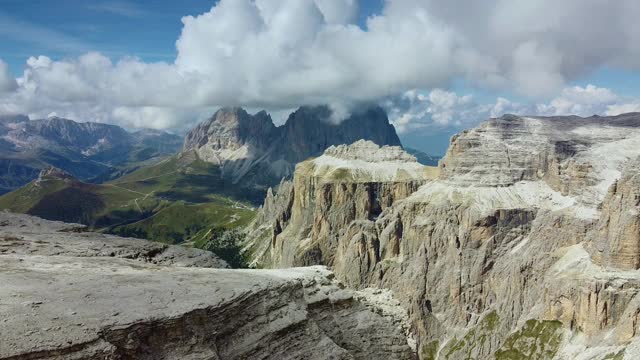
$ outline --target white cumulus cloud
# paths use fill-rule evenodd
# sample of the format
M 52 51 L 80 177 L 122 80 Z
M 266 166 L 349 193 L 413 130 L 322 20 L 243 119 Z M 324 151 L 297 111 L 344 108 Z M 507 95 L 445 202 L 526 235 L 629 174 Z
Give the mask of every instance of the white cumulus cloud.
M 356 26 L 359 4 L 358 0 L 219 0 L 208 12 L 182 17 L 183 28 L 176 42 L 177 56 L 174 62 L 148 63 L 136 58 L 111 59 L 93 51 L 80 57 L 53 60 L 43 55 L 28 58 L 24 74 L 17 80 L 17 88 L 0 96 L 0 112 L 22 112 L 35 116 L 53 112 L 78 119 L 114 122 L 127 126 L 144 126 L 160 128 L 183 126 L 188 117 L 219 106 L 237 105 L 276 111 L 306 104 L 331 104 L 336 109 L 347 109 L 354 104 L 392 99 L 415 103 L 417 107 L 410 113 L 394 116 L 396 125 L 405 128 L 420 118 L 441 126 L 463 123 L 479 116 L 531 108 L 502 99 L 494 104 L 476 104 L 472 97 L 432 89 L 445 89 L 454 80 L 462 80 L 476 87 L 517 93 L 527 99 L 558 98 L 534 110 L 549 114 L 572 112 L 583 114 L 593 111 L 617 111 L 624 108 L 611 95 L 594 88 L 566 90 L 567 84 L 603 66 L 634 70 L 640 69 L 640 28 L 635 25 L 640 3 L 634 0 L 607 2 L 596 0 L 537 1 L 519 2 L 504 0 L 385 0 L 382 12 L 368 19 L 364 27 Z M 418 88 L 413 101 L 407 92 Z M 0 70 L 0 81 L 7 74 Z
M 461 127 L 477 121 L 487 114 L 486 107 L 475 102 L 472 95 L 457 95 L 456 93 L 439 89 L 435 89 L 427 93 L 423 93 L 418 90 L 410 90 L 400 96 L 388 99 L 382 103 L 389 115 L 390 120 L 400 133 L 406 133 L 412 130 L 424 128 L 449 127 L 447 126 Z
M 538 116 L 557 116 L 576 115 L 586 117 L 594 115 L 616 115 L 629 112 L 640 112 L 640 99 L 621 96 L 610 89 L 598 87 L 591 84 L 583 87 L 577 86 L 564 88 L 558 96 L 547 102 L 538 103 L 532 102 L 524 103 L 515 102 L 501 96 L 494 103 L 478 103 L 472 95 L 460 95 L 453 92 L 436 89 L 424 94 L 417 90 L 410 90 L 400 96 L 387 99 L 383 104 L 389 114 L 391 121 L 399 132 L 406 133 L 412 130 L 424 128 L 436 130 L 448 127 L 464 128 L 472 126 L 489 118 L 501 116 L 507 114 Z

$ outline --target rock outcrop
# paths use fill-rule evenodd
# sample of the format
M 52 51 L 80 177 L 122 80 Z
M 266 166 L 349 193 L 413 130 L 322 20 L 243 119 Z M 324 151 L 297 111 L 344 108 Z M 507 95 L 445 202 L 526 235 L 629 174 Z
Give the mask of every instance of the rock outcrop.
M 353 241 L 362 242 L 363 249 L 377 246 L 377 240 L 369 239 L 351 224 L 372 223 L 381 213 L 395 202 L 410 195 L 429 179 L 437 176 L 437 169 L 421 165 L 410 155 L 397 146 L 379 146 L 370 141 L 361 140 L 349 145 L 330 146 L 322 156 L 297 164 L 293 180 L 281 183 L 275 196 L 270 189 L 264 204 L 258 212 L 256 219 L 248 228 L 246 251 L 252 254 L 254 265 L 263 266 L 287 267 L 314 264 L 333 265 L 339 242 L 335 241 L 340 237 L 355 231 Z M 371 256 L 379 260 L 380 251 L 371 248 Z
M 639 344 L 638 331 L 640 275 L 637 271 L 637 165 L 634 161 L 640 154 L 640 114 L 628 114 L 615 117 L 573 117 L 535 118 L 508 116 L 488 121 L 453 138 L 450 147 L 438 170 L 433 170 L 418 181 L 385 176 L 368 182 L 350 171 L 321 171 L 322 157 L 298 165 L 292 183 L 283 184 L 280 191 L 269 196 L 263 208 L 275 209 L 274 216 L 260 215 L 249 230 L 247 249 L 257 266 L 282 267 L 293 265 L 327 264 L 341 281 L 354 288 L 376 287 L 391 290 L 409 311 L 421 359 L 473 359 L 496 358 L 571 359 L 636 358 Z M 355 151 L 345 167 L 357 170 L 354 159 L 367 163 L 367 156 Z
M 573 197 L 591 207 L 599 205 L 603 200 L 608 188 L 619 175 L 625 163 L 640 154 L 640 138 L 638 134 L 640 114 L 631 113 L 614 117 L 555 117 L 543 118 L 521 117 L 510 115 L 488 121 L 475 128 L 453 137 L 449 148 L 442 162 L 442 179 L 460 185 L 489 186 L 509 186 L 522 181 L 543 181 L 556 191 Z
M 141 240 L 125 239 L 82 232 L 79 226 L 45 221 L 24 215 L 0 214 L 0 359 L 303 359 L 410 359 L 414 357 L 408 323 L 408 315 L 388 293 L 374 290 L 357 292 L 344 288 L 324 267 L 281 270 L 235 270 L 210 268 L 223 264 L 212 255 L 196 250 L 156 244 Z
M 302 107 L 290 115 L 286 123 L 279 127 L 274 126 L 270 116 L 264 111 L 251 115 L 241 108 L 225 108 L 218 111 L 207 121 L 199 125 L 186 135 L 183 151 L 195 151 L 201 159 L 221 166 L 222 174 L 236 182 L 251 183 L 268 187 L 279 183 L 282 178 L 290 176 L 296 164 L 311 157 L 320 155 L 330 145 L 348 144 L 360 139 L 370 140 L 380 145 L 400 145 L 400 141 L 394 129 L 383 110 L 379 108 L 370 108 L 355 112 L 348 118 L 338 123 L 331 122 L 331 110 L 326 107 Z
M 202 250 L 170 245 L 133 238 L 125 238 L 98 233 L 90 232 L 85 225 L 51 221 L 28 215 L 0 212 L 0 255 L 81 257 L 94 258 L 116 258 L 133 259 L 144 262 L 162 265 L 174 265 L 183 267 L 228 268 L 227 264 L 213 253 Z

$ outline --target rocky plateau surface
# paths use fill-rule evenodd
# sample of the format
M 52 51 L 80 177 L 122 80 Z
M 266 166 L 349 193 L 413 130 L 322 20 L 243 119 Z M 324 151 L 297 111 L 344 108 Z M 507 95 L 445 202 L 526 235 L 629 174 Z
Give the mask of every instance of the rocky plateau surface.
M 369 289 L 357 292 L 347 289 L 323 266 L 282 270 L 229 270 L 223 261 L 204 251 L 85 232 L 83 226 L 46 221 L 25 215 L 18 215 L 2 212 L 0 219 L 0 359 L 330 359 L 410 359 L 415 357 L 415 345 L 409 330 L 407 313 L 388 291 Z

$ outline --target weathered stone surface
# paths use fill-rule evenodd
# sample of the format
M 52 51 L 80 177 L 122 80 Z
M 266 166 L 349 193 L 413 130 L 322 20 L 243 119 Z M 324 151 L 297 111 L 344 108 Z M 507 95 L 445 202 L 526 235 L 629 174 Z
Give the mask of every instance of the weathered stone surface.
M 350 224 L 354 223 L 373 224 L 376 218 L 397 200 L 407 197 L 428 179 L 436 176 L 437 170 L 417 163 L 416 159 L 398 147 L 381 147 L 369 141 L 360 141 L 348 146 L 330 147 L 322 156 L 297 164 L 293 182 L 282 182 L 276 195 L 269 193 L 255 220 L 248 228 L 246 251 L 252 254 L 254 265 L 284 267 L 317 264 L 333 265 L 336 253 L 340 251 L 339 242 L 327 239 L 338 239 L 336 233 L 358 235 L 354 241 L 361 243 L 363 251 L 368 252 L 367 247 L 378 245 L 368 243 L 366 237 Z M 373 250 L 371 257 L 379 258 L 378 250 Z M 292 239 L 304 239 L 301 241 L 289 241 Z
M 179 246 L 174 246 L 133 238 L 123 238 L 115 236 L 89 232 L 84 225 L 50 221 L 27 215 L 4 212 L 0 212 L 0 255 L 68 256 L 77 257 L 113 257 L 131 259 L 135 259 L 146 262 L 169 265 L 223 268 L 229 267 L 226 263 L 211 252 Z
M 591 243 L 590 250 L 595 261 L 602 265 L 624 269 L 640 269 L 640 157 L 628 164 L 620 179 L 611 186 L 602 206 L 602 214 L 597 227 L 590 236 Z
M 565 195 L 570 195 L 590 206 L 596 206 L 601 202 L 614 179 L 619 177 L 625 162 L 640 155 L 640 114 L 626 114 L 614 117 L 521 117 L 510 115 L 490 120 L 471 130 L 467 130 L 453 138 L 446 155 L 443 159 L 441 177 L 449 182 L 461 185 L 486 186 L 508 186 L 518 182 L 543 180 L 553 189 Z
M 87 233 L 74 233 L 78 226 L 44 221 L 23 215 L 0 214 L 0 359 L 347 359 L 412 359 L 414 353 L 407 338 L 408 316 L 389 296 L 382 297 L 366 292 L 359 293 L 346 289 L 323 267 L 281 270 L 232 270 L 180 265 L 208 265 L 203 261 L 192 262 L 195 250 L 163 247 L 142 240 L 122 239 Z M 170 252 L 171 256 L 159 255 Z
M 352 176 L 315 177 L 317 169 L 312 160 L 298 165 L 292 185 L 269 199 L 271 209 L 286 209 L 277 226 L 253 223 L 249 237 L 253 248 L 263 247 L 255 263 L 272 267 L 317 263 L 328 264 L 344 284 L 355 288 L 373 287 L 390 289 L 409 311 L 421 358 L 447 359 L 524 358 L 601 359 L 612 353 L 635 359 L 640 272 L 623 270 L 633 268 L 637 244 L 635 183 L 629 170 L 617 184 L 629 184 L 625 190 L 613 189 L 607 197 L 607 189 L 620 177 L 625 167 L 640 154 L 640 115 L 632 114 L 609 118 L 526 118 L 511 116 L 491 120 L 452 139 L 452 143 L 439 169 L 423 179 L 422 186 L 410 186 L 410 181 L 392 183 L 381 181 L 366 183 Z M 600 259 L 586 252 L 597 237 L 602 242 Z M 378 199 L 388 199 L 372 213 L 371 192 Z M 260 238 L 256 229 L 269 230 L 270 238 Z

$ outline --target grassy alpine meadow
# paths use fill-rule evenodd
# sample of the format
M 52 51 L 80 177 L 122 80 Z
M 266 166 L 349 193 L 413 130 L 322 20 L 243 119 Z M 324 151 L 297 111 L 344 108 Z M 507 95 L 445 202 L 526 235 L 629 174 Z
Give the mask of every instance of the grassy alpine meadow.
M 205 243 L 203 239 L 214 229 L 233 229 L 247 224 L 254 216 L 254 205 L 242 197 L 242 192 L 224 181 L 220 175 L 218 167 L 201 161 L 193 154 L 180 154 L 165 159 L 153 165 L 143 167 L 120 178 L 101 184 L 84 183 L 69 176 L 45 176 L 0 197 L 0 209 L 35 215 L 46 219 L 86 224 L 94 230 L 174 244 L 201 245 Z

